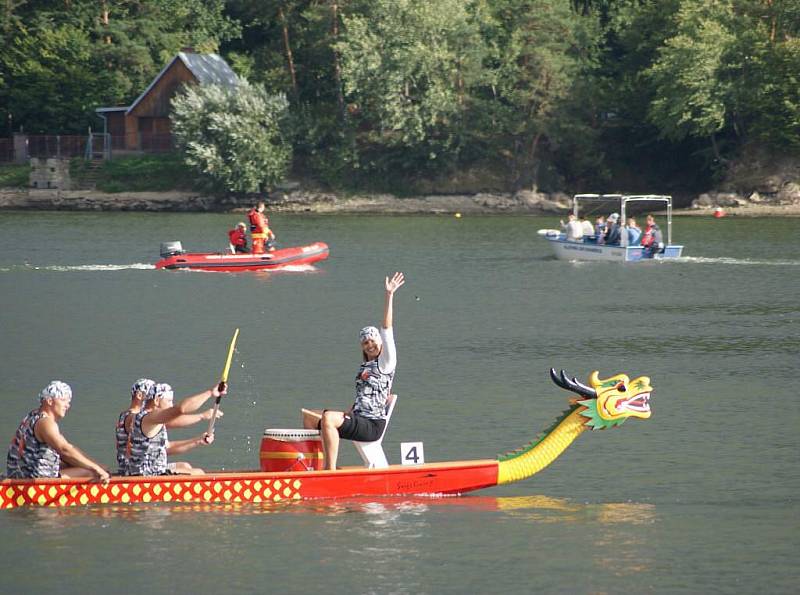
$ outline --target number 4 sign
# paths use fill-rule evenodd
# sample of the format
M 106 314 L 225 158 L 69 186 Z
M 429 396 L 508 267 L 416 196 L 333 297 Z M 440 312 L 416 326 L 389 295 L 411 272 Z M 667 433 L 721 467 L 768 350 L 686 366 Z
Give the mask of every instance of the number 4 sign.
M 401 445 L 401 460 L 403 465 L 413 465 L 424 464 L 424 450 L 422 442 L 403 442 Z

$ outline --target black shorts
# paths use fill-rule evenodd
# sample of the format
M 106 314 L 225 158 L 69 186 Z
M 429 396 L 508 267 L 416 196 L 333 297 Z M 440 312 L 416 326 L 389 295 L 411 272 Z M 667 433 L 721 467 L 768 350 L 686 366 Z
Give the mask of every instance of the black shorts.
M 344 439 L 352 440 L 362 442 L 372 442 L 380 438 L 386 424 L 386 420 L 379 420 L 367 418 L 351 414 L 345 416 L 344 422 L 338 430 L 339 436 Z

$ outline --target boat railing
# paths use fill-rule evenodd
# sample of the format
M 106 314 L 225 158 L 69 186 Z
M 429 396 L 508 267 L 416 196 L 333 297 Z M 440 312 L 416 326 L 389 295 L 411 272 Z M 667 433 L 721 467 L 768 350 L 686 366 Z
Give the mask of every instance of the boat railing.
M 672 245 L 672 197 L 668 195 L 646 194 L 633 195 L 613 194 L 576 194 L 573 198 L 573 213 L 577 218 L 579 215 L 579 204 L 581 201 L 590 202 L 604 202 L 619 201 L 620 226 L 624 225 L 626 220 L 626 204 L 630 202 L 657 202 L 666 204 L 667 222 L 667 245 Z M 627 234 L 621 234 L 620 245 L 627 246 Z

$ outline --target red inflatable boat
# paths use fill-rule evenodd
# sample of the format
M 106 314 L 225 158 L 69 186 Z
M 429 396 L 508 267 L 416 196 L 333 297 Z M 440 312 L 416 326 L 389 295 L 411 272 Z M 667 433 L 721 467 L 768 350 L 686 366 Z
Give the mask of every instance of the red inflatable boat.
M 327 244 L 319 242 L 303 246 L 289 247 L 262 254 L 200 253 L 188 253 L 183 250 L 180 242 L 168 242 L 161 245 L 161 259 L 154 265 L 158 269 L 183 269 L 228 272 L 274 270 L 290 266 L 309 265 L 328 258 L 329 248 Z

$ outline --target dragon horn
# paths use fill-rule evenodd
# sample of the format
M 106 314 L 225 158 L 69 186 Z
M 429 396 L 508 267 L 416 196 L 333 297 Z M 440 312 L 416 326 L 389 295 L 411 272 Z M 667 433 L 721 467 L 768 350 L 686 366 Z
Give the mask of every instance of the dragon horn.
M 572 377 L 572 382 L 577 386 L 581 388 L 582 394 L 596 398 L 597 394 L 594 389 L 578 381 L 576 377 Z
M 596 398 L 597 395 L 595 390 L 579 382 L 575 378 L 571 379 L 567 377 L 566 372 L 562 369 L 559 375 L 554 368 L 551 368 L 550 375 L 554 383 L 560 387 L 585 397 Z

